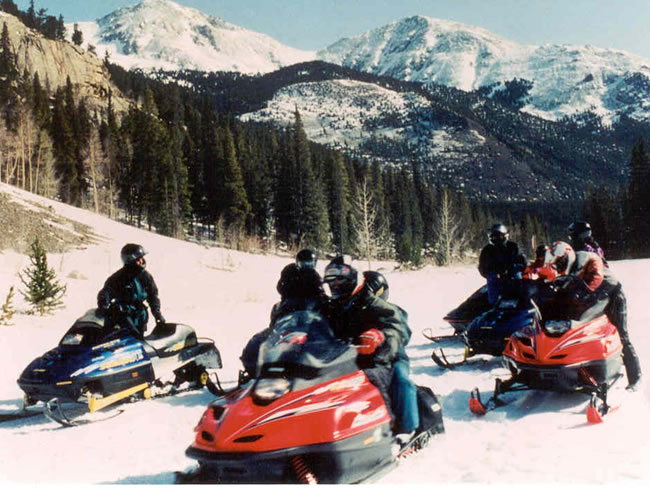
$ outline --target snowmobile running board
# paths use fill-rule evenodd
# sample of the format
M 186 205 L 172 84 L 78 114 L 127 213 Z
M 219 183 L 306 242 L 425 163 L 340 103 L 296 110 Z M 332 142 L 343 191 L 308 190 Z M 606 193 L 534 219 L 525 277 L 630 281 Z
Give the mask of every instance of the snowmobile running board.
M 127 397 L 144 390 L 144 394 L 145 398 L 149 398 L 151 396 L 151 392 L 147 393 L 149 386 L 148 382 L 140 384 L 109 396 L 100 399 L 93 397 L 89 392 L 87 395 L 89 411 L 92 413 Z

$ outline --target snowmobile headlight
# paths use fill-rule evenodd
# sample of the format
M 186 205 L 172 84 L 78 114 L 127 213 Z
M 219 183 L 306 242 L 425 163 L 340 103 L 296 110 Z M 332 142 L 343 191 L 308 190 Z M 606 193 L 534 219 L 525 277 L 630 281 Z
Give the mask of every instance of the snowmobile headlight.
M 549 320 L 544 323 L 544 328 L 550 335 L 555 336 L 559 336 L 563 334 L 571 328 L 571 320 Z
M 254 397 L 263 402 L 270 402 L 275 400 L 290 391 L 290 382 L 284 378 L 262 378 L 256 382 L 253 393 Z

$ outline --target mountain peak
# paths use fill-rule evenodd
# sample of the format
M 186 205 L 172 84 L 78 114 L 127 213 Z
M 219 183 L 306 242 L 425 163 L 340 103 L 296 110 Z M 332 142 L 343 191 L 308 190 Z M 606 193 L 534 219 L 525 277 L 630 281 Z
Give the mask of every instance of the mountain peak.
M 314 58 L 314 53 L 285 46 L 268 36 L 230 24 L 219 18 L 208 15 L 192 8 L 183 6 L 170 0 L 142 0 L 139 4 L 118 9 L 95 22 L 78 23 L 85 37 L 100 52 L 107 51 L 113 62 L 126 68 L 157 69 L 193 69 L 205 71 L 236 71 L 244 73 L 263 73 L 273 71 L 279 68 Z

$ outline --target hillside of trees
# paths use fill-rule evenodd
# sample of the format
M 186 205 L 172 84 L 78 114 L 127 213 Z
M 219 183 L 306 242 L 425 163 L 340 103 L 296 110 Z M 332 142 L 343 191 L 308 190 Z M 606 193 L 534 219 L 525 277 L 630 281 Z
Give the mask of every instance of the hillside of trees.
M 110 102 L 100 113 L 90 113 L 84 100 L 76 96 L 72 83 L 51 93 L 34 73 L 17 73 L 4 26 L 0 40 L 0 181 L 174 237 L 213 241 L 233 248 L 270 250 L 312 247 L 323 253 L 343 252 L 362 258 L 390 258 L 415 266 L 429 262 L 441 265 L 473 258 L 486 241 L 486 229 L 498 220 L 510 227 L 512 236 L 530 256 L 532 235 L 540 242 L 564 237 L 566 225 L 577 216 L 591 219 L 597 238 L 612 257 L 645 255 L 650 249 L 639 218 L 650 206 L 642 189 L 649 163 L 644 139 L 638 139 L 625 164 L 629 169 L 631 183 L 615 191 L 598 186 L 589 189 L 586 199 L 560 205 L 490 204 L 470 200 L 462 193 L 444 184 L 417 159 L 401 166 L 384 166 L 377 160 L 363 160 L 308 141 L 297 109 L 291 127 L 281 128 L 239 122 L 235 106 L 263 99 L 246 77 L 232 76 L 220 99 L 215 90 L 205 91 L 156 80 L 111 65 L 113 79 L 123 92 L 139 103 L 126 114 L 116 114 Z M 445 109 L 450 116 L 464 116 L 465 105 L 458 100 Z M 238 90 L 244 102 L 231 95 Z M 576 123 L 576 134 L 585 129 Z
M 312 61 L 287 67 L 265 75 L 251 76 L 234 73 L 206 73 L 187 70 L 179 72 L 159 71 L 154 75 L 158 80 L 179 82 L 193 87 L 196 92 L 210 98 L 218 110 L 238 115 L 259 110 L 281 88 L 290 84 L 338 79 L 350 79 L 374 84 L 400 92 L 414 92 L 427 98 L 431 103 L 430 112 L 418 114 L 422 122 L 454 128 L 477 127 L 487 138 L 495 140 L 504 147 L 510 165 L 521 166 L 554 183 L 566 199 L 576 201 L 584 198 L 589 182 L 597 186 L 604 186 L 613 191 L 627 182 L 629 153 L 639 137 L 649 137 L 650 127 L 624 116 L 613 126 L 604 126 L 596 114 L 584 113 L 558 121 L 549 121 L 520 111 L 522 98 L 531 85 L 524 80 L 517 80 L 506 84 L 507 89 L 497 92 L 499 96 L 489 98 L 489 90 L 483 89 L 471 93 L 440 85 L 426 85 L 363 73 L 320 61 Z M 405 164 L 415 161 L 421 164 L 424 170 L 439 179 L 445 178 L 441 173 L 435 174 L 437 164 L 419 142 L 420 136 L 415 132 L 411 137 L 414 142 L 407 145 L 384 138 L 372 140 L 363 146 L 364 154 L 370 154 L 382 161 Z M 480 155 L 477 164 L 493 165 L 498 157 L 488 152 Z M 473 182 L 474 195 L 487 194 L 481 186 L 487 183 L 476 178 Z M 123 75 L 116 72 L 114 77 L 123 90 L 131 90 Z M 450 186 L 462 179 L 460 175 L 451 174 L 444 183 Z M 506 192 L 510 187 L 508 181 L 503 181 Z

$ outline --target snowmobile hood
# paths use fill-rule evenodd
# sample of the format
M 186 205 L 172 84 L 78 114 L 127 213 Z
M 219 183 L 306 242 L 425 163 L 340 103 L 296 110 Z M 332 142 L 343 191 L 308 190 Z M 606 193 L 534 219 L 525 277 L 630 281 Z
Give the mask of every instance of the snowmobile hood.
M 555 321 L 554 327 L 566 327 L 566 331 L 560 334 L 553 334 L 549 332 L 551 324 L 546 326 L 537 320 L 531 325 L 513 334 L 503 354 L 518 362 L 526 364 L 555 365 L 572 365 L 603 360 L 621 353 L 622 345 L 617 330 L 604 314 L 586 322 L 566 321 Z
M 110 341 L 93 346 L 78 346 L 60 345 L 46 353 L 42 356 L 33 360 L 25 369 L 19 378 L 19 382 L 24 381 L 48 383 L 52 383 L 103 374 L 111 369 L 137 362 L 147 358 L 146 354 L 140 343 L 132 338 L 123 338 Z
M 367 430 L 369 443 L 373 442 L 373 433 L 376 427 L 390 423 L 390 416 L 381 397 L 361 370 L 307 389 L 290 392 L 268 405 L 259 405 L 254 399 L 254 385 L 233 395 L 215 402 L 206 410 L 195 430 L 197 435 L 192 447 L 213 452 L 264 452 L 300 446 L 329 443 L 360 434 Z

